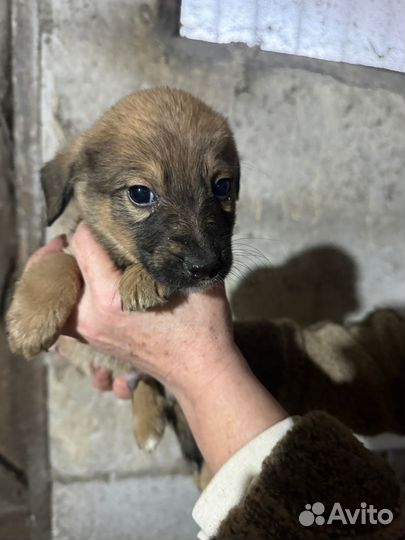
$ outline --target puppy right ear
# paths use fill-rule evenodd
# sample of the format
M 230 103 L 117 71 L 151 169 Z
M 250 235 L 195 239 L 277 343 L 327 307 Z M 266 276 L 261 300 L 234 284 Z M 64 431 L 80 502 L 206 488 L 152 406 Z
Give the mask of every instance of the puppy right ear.
M 75 165 L 79 154 L 79 144 L 73 144 L 57 154 L 55 158 L 45 164 L 41 170 L 41 182 L 45 197 L 46 205 L 46 209 L 47 225 L 50 226 L 63 212 L 73 195 L 74 186 L 73 185 L 75 169 Z

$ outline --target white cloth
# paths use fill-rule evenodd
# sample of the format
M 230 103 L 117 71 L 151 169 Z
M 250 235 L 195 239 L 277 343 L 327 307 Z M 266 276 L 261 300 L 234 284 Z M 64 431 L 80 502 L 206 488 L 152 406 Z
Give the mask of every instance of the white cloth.
M 192 516 L 201 529 L 198 535 L 199 540 L 205 540 L 215 535 L 221 523 L 231 509 L 241 501 L 252 480 L 261 472 L 262 463 L 270 454 L 276 445 L 293 426 L 293 418 L 286 418 L 263 432 L 234 454 L 220 469 L 203 492 L 194 507 Z
M 262 50 L 291 54 L 332 61 L 364 65 L 404 72 L 405 58 L 405 30 L 403 19 L 405 0 L 376 1 L 372 0 L 341 0 L 333 2 L 306 0 L 301 1 L 265 0 L 181 0 L 180 35 L 188 38 L 216 43 L 244 42 L 249 46 L 259 46 Z

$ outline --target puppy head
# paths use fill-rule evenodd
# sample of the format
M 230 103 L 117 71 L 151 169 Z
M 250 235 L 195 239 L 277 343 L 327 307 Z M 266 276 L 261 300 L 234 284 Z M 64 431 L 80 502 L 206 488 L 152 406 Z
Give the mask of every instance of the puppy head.
M 88 131 L 43 168 L 42 177 L 48 212 L 48 224 L 52 223 L 62 212 L 70 198 L 74 195 L 79 205 L 82 219 L 86 222 L 121 269 L 139 260 L 154 280 L 174 290 L 187 290 L 207 287 L 226 276 L 232 263 L 231 240 L 239 181 L 239 161 L 233 137 L 225 119 L 196 98 L 183 91 L 163 88 L 139 92 L 123 99 L 111 109 Z

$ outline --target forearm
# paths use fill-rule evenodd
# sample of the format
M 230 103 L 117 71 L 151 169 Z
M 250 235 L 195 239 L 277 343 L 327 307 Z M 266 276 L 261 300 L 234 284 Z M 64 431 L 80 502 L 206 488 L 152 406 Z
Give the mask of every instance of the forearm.
M 207 367 L 208 373 L 210 364 L 217 365 L 212 378 L 195 379 L 187 384 L 173 389 L 186 417 L 198 445 L 211 471 L 215 473 L 234 453 L 258 435 L 287 416 L 285 411 L 267 390 L 263 387 L 250 370 L 239 350 L 235 346 L 221 354 L 219 358 L 211 357 Z

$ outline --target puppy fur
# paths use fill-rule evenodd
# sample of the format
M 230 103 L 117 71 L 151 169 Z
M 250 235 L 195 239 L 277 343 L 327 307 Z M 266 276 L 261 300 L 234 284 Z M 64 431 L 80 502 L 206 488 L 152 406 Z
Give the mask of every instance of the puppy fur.
M 62 215 L 63 232 L 72 233 L 79 222 L 84 221 L 123 274 L 118 288 L 123 309 L 128 311 L 149 309 L 165 303 L 168 297 L 175 292 L 186 293 L 209 287 L 224 279 L 232 264 L 231 237 L 234 223 L 235 205 L 239 189 L 239 160 L 233 136 L 225 119 L 197 98 L 181 90 L 164 88 L 136 92 L 123 99 L 103 115 L 93 126 L 60 152 L 42 169 L 41 178 L 46 201 L 47 222 L 50 226 Z M 17 285 L 7 318 L 9 340 L 12 350 L 29 358 L 55 343 L 80 295 L 82 284 L 79 270 L 74 258 L 67 253 L 48 256 L 25 271 Z M 167 403 L 160 384 L 144 376 L 134 392 L 134 430 L 139 446 L 150 450 L 155 446 L 164 430 Z M 113 359 L 104 357 L 80 344 L 68 356 L 75 355 L 75 364 L 83 367 L 91 363 L 115 368 L 119 364 Z M 145 186 L 153 195 L 153 203 L 145 206 L 134 203 L 130 195 L 133 186 Z M 213 187 L 220 178 L 229 183 L 229 192 L 219 197 Z M 131 366 L 120 364 L 119 372 L 132 370 Z

